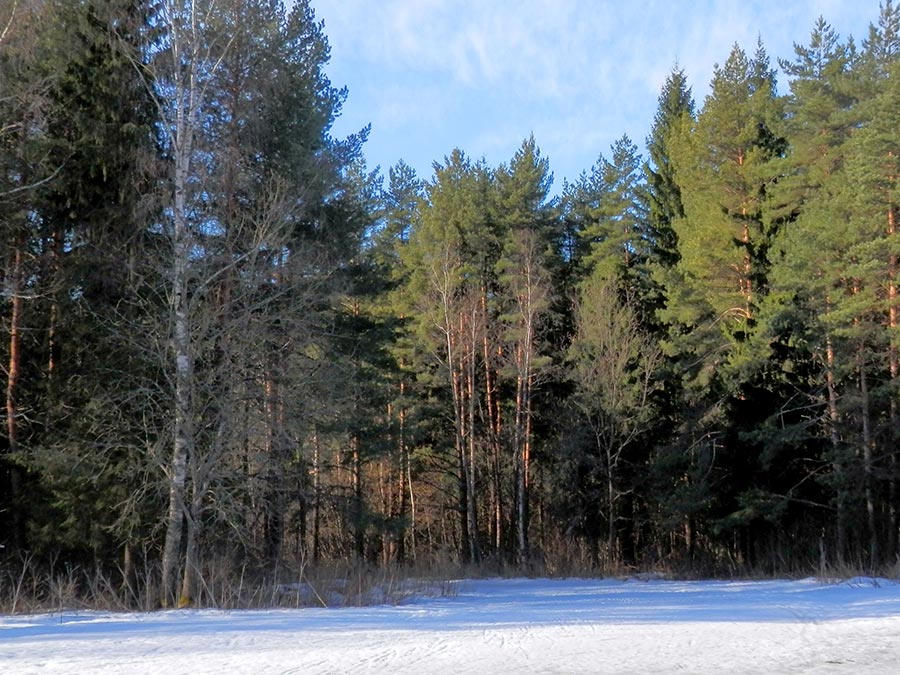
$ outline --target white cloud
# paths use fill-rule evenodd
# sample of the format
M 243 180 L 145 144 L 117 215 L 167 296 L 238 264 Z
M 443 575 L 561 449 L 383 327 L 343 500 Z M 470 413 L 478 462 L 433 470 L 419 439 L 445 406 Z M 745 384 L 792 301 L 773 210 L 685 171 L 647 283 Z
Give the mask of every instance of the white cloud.
M 724 63 L 735 41 L 751 53 L 760 34 L 775 66 L 779 57 L 792 57 L 792 42 L 806 42 L 816 17 L 822 13 L 840 33 L 864 36 L 866 23 L 877 18 L 879 0 L 869 0 L 861 10 L 857 0 L 819 0 L 801 4 L 779 0 L 696 0 L 690 3 L 667 0 L 517 0 L 312 0 L 332 45 L 332 79 L 351 90 L 344 112 L 350 129 L 372 121 L 371 164 L 388 162 L 374 152 L 388 153 L 391 162 L 401 156 L 422 172 L 457 145 L 475 157 L 509 159 L 525 136 L 532 131 L 559 178 L 574 178 L 626 131 L 640 147 L 652 122 L 659 90 L 676 61 L 686 72 L 698 105 L 704 101 L 715 62 Z

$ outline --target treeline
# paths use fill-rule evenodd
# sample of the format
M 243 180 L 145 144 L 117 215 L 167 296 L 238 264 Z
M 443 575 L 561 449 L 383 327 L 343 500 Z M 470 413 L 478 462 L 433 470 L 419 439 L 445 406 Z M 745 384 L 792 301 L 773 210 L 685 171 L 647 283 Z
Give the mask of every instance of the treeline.
M 274 0 L 15 0 L 0 10 L 0 221 L 2 248 L 5 420 L 0 457 L 0 555 L 112 569 L 126 585 L 151 585 L 164 606 L 197 598 L 211 566 L 268 574 L 284 565 L 356 560 L 376 564 L 478 563 L 554 572 L 658 568 L 698 574 L 807 571 L 826 565 L 880 570 L 898 560 L 900 309 L 897 296 L 900 150 L 900 9 L 886 0 L 861 44 L 841 38 L 822 18 L 781 68 L 788 78 L 784 93 L 761 43 L 750 53 L 735 45 L 697 107 L 683 70 L 674 69 L 663 87 L 644 157 L 627 136 L 554 196 L 549 163 L 530 137 L 509 161 L 494 168 L 455 149 L 424 180 L 402 161 L 384 177 L 362 158 L 368 129 L 342 140 L 330 134 L 347 93 L 328 81 L 328 40 L 309 3 Z

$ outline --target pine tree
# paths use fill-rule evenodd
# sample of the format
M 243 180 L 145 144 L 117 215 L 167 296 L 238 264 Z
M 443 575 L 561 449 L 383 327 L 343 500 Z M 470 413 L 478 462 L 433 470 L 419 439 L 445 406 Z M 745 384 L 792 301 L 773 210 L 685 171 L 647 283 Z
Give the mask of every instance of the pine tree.
M 773 268 L 770 275 L 771 293 L 766 311 L 769 339 L 786 345 L 793 372 L 804 372 L 799 365 L 811 359 L 810 383 L 797 385 L 807 390 L 812 403 L 821 412 L 814 436 L 819 435 L 823 442 L 823 461 L 832 467 L 827 486 L 833 490 L 835 510 L 833 551 L 837 561 L 842 564 L 847 548 L 847 512 L 850 489 L 844 432 L 840 425 L 843 374 L 847 364 L 835 327 L 823 322 L 838 304 L 845 250 L 850 244 L 844 223 L 847 216 L 835 196 L 845 178 L 846 144 L 857 121 L 856 96 L 851 70 L 855 61 L 852 42 L 844 44 L 821 17 L 813 28 L 808 46 L 796 45 L 794 62 L 781 61 L 782 68 L 792 79 L 786 105 L 785 130 L 792 144 L 781 164 L 781 176 L 771 195 L 770 216 L 779 228 L 773 243 Z M 808 428 L 808 422 L 798 419 L 798 429 Z M 802 446 L 799 452 L 810 454 Z
M 460 554 L 465 561 L 477 562 L 481 555 L 477 506 L 480 487 L 477 482 L 480 440 L 490 432 L 479 418 L 487 310 L 485 303 L 488 278 L 496 261 L 497 239 L 490 223 L 490 173 L 483 164 L 474 164 L 458 149 L 441 165 L 435 165 L 435 175 L 427 187 L 427 202 L 407 245 L 402 250 L 403 263 L 408 271 L 408 281 L 403 291 L 403 313 L 410 317 L 418 354 L 425 357 L 422 368 L 433 373 L 435 389 L 449 395 L 456 474 L 457 509 L 459 514 Z
M 778 117 L 775 101 L 775 81 L 763 51 L 749 60 L 743 50 L 736 46 L 724 65 L 716 68 L 709 94 L 693 128 L 679 131 L 677 142 L 676 173 L 681 184 L 686 216 L 675 223 L 681 257 L 678 267 L 691 285 L 703 295 L 714 317 L 737 332 L 745 333 L 760 297 L 765 292 L 765 271 L 769 232 L 762 218 L 762 207 L 766 192 L 766 163 L 783 152 L 783 142 L 774 136 L 772 129 Z
M 744 513 L 735 497 L 752 488 L 759 465 L 759 449 L 740 437 L 765 418 L 773 399 L 764 389 L 766 376 L 765 343 L 757 339 L 760 309 L 768 293 L 769 250 L 773 231 L 765 216 L 768 193 L 776 176 L 773 161 L 783 155 L 786 143 L 776 132 L 780 118 L 774 75 L 761 44 L 751 59 L 736 45 L 724 65 L 716 67 L 710 92 L 695 121 L 685 114 L 670 138 L 670 157 L 681 192 L 685 216 L 673 222 L 678 244 L 678 262 L 670 268 L 662 268 L 657 277 L 663 284 L 666 303 L 657 318 L 669 331 L 664 346 L 683 385 L 680 422 L 673 446 L 696 460 L 715 452 L 729 482 L 717 513 L 726 528 L 742 519 L 731 520 L 728 513 Z M 686 524 L 688 550 L 692 549 L 692 522 Z M 748 538 L 734 553 L 745 556 Z M 686 475 L 700 475 L 688 466 Z M 682 478 L 671 475 L 673 485 Z M 659 467 L 668 464 L 661 456 Z
M 873 567 L 882 560 L 881 522 L 883 514 L 879 508 L 880 476 L 890 475 L 890 503 L 888 507 L 889 548 L 896 548 L 897 515 L 893 505 L 896 494 L 897 469 L 894 449 L 899 422 L 896 398 L 900 379 L 900 354 L 898 350 L 897 333 L 900 328 L 900 304 L 898 300 L 898 243 L 897 220 L 900 209 L 900 162 L 897 155 L 900 150 L 896 132 L 898 120 L 897 106 L 900 101 L 900 10 L 887 1 L 881 8 L 878 28 L 871 27 L 868 41 L 864 43 L 860 66 L 863 72 L 863 85 L 869 95 L 860 106 L 862 125 L 848 141 L 847 180 L 841 193 L 852 209 L 850 225 L 860 238 L 848 252 L 856 260 L 854 294 L 858 294 L 858 313 L 854 320 L 854 338 L 858 347 L 857 361 L 860 431 L 859 443 L 868 536 L 868 557 Z M 890 439 L 884 448 L 878 447 L 878 402 L 882 397 L 889 400 L 886 436 Z M 878 382 L 883 378 L 886 384 L 882 395 Z
M 647 201 L 646 188 L 643 181 L 642 162 L 636 146 L 626 135 L 612 145 L 610 161 L 601 156 L 592 170 L 589 190 L 595 193 L 596 207 L 592 220 L 580 234 L 590 243 L 590 250 L 585 260 L 587 270 L 598 273 L 607 278 L 617 278 L 624 286 L 637 284 L 636 271 L 648 258 L 652 244 L 647 227 Z
M 388 188 L 384 196 L 384 201 L 381 227 L 373 234 L 374 245 L 377 249 L 376 258 L 388 266 L 396 264 L 396 249 L 408 241 L 416 219 L 424 185 L 410 166 L 402 160 L 388 170 Z
M 512 402 L 511 444 L 514 472 L 514 514 L 517 560 L 523 564 L 529 556 L 528 534 L 530 517 L 531 465 L 534 455 L 534 400 L 540 371 L 548 365 L 550 359 L 541 354 L 540 341 L 542 326 L 551 305 L 551 269 L 557 266 L 554 254 L 558 247 L 549 191 L 552 180 L 548 161 L 541 156 L 532 137 L 525 141 L 508 166 L 501 166 L 496 173 L 497 218 L 504 226 L 503 254 L 497 264 L 502 302 L 499 318 L 505 329 L 500 338 L 506 363 L 514 377 L 514 396 Z M 499 418 L 493 422 L 499 432 Z

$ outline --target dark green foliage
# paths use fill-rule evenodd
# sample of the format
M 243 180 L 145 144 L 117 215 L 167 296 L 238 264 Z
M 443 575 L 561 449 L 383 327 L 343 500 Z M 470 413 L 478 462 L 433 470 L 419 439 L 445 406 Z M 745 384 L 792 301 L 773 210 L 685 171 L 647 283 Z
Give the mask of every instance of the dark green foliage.
M 685 117 L 693 119 L 695 112 L 693 99 L 683 70 L 676 68 L 670 74 L 660 93 L 658 107 L 647 143 L 649 162 L 643 167 L 647 177 L 647 191 L 649 204 L 648 223 L 650 228 L 653 256 L 663 267 L 671 267 L 678 259 L 678 244 L 673 222 L 684 216 L 684 208 L 681 196 L 681 189 L 677 181 L 669 147 L 671 134 L 683 124 Z
M 625 135 L 580 178 L 553 195 L 551 166 L 530 136 L 507 162 L 493 168 L 454 149 L 425 181 L 401 161 L 384 177 L 362 159 L 368 128 L 338 140 L 330 132 L 348 93 L 328 80 L 329 43 L 309 1 L 221 0 L 212 4 L 195 45 L 202 64 L 189 153 L 178 155 L 179 69 L 165 67 L 173 41 L 156 0 L 56 0 L 28 5 L 0 44 L 0 223 L 6 411 L 0 454 L 0 555 L 30 554 L 121 570 L 122 585 L 133 590 L 134 564 L 168 560 L 166 600 L 177 600 L 173 579 L 183 573 L 182 602 L 190 602 L 212 559 L 275 576 L 287 559 L 298 565 L 350 557 L 371 563 L 455 561 L 566 570 L 576 562 L 605 571 L 652 565 L 692 573 L 795 572 L 833 563 L 876 567 L 893 563 L 900 548 L 900 321 L 898 221 L 900 214 L 900 10 L 888 0 L 859 48 L 820 18 L 790 59 L 779 60 L 788 92 L 778 95 L 775 73 L 761 44 L 751 53 L 736 45 L 715 70 L 708 96 L 695 106 L 684 70 L 674 67 L 662 87 L 645 154 Z M 173 263 L 176 187 L 188 192 L 181 225 L 190 245 Z M 183 482 L 176 483 L 173 438 L 188 429 Z M 189 396 L 178 385 L 178 354 L 191 361 Z

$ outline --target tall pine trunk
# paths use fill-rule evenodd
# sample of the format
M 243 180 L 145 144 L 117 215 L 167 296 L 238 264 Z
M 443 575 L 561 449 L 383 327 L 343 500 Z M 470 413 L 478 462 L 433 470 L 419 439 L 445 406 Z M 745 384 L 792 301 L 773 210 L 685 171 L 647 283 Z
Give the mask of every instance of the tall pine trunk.
M 497 374 L 493 366 L 494 347 L 490 338 L 490 331 L 484 330 L 482 336 L 482 353 L 485 381 L 484 380 L 485 406 L 487 411 L 488 435 L 490 449 L 491 523 L 491 541 L 496 553 L 501 553 L 503 546 L 504 536 L 503 471 L 503 455 L 501 411 L 497 390 Z M 488 315 L 488 295 L 486 286 L 482 283 L 480 297 L 481 313 L 485 319 Z
M 478 536 L 478 519 L 476 482 L 477 416 L 477 360 L 481 321 L 481 316 L 478 303 L 472 303 L 469 313 L 468 324 L 466 369 L 465 373 L 467 402 L 466 413 L 468 431 L 467 444 L 467 513 L 470 557 L 472 562 L 479 563 L 481 558 Z
M 6 422 L 8 453 L 15 454 L 19 449 L 19 432 L 18 419 L 19 415 L 17 401 L 21 360 L 21 339 L 23 303 L 22 291 L 23 243 L 18 241 L 13 256 L 12 267 L 7 278 L 10 300 L 9 349 L 9 355 L 7 371 L 6 402 Z M 22 511 L 20 505 L 21 475 L 18 467 L 14 461 L 8 465 L 9 477 L 9 501 L 12 511 L 11 524 L 12 528 L 11 537 L 17 548 L 21 545 L 23 534 Z
M 897 388 L 900 383 L 900 353 L 898 353 L 898 338 L 896 333 L 900 324 L 900 309 L 898 305 L 897 278 L 898 256 L 892 249 L 888 261 L 888 284 L 887 288 L 888 308 L 889 369 L 892 388 L 889 407 L 889 447 L 893 449 L 889 454 L 890 469 L 888 484 L 888 532 L 885 555 L 889 560 L 897 555 L 898 519 L 897 497 L 898 465 L 895 449 L 900 438 L 898 427 L 900 423 L 900 413 L 897 400 L 898 394 Z M 897 232 L 897 207 L 891 206 L 887 213 L 887 232 L 889 244 L 893 247 Z

